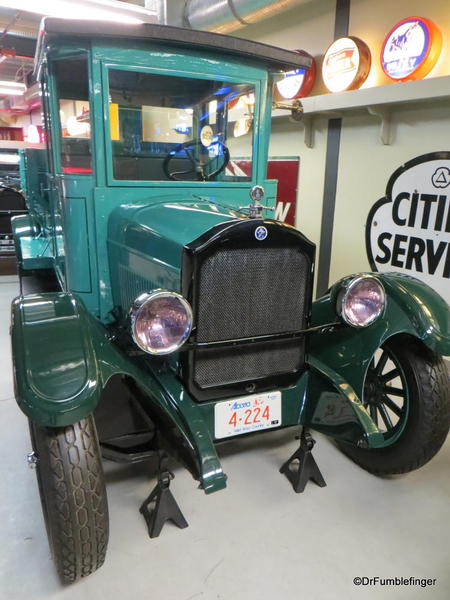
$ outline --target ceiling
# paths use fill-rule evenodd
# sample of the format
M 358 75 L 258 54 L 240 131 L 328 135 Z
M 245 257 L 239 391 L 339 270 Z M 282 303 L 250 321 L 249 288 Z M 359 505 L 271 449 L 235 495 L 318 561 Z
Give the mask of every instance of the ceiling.
M 0 7 L 0 81 L 21 82 L 29 83 L 30 79 L 26 77 L 33 72 L 33 62 L 35 43 L 38 34 L 41 15 L 9 8 Z M 7 97 L 4 93 L 0 93 L 0 106 L 3 110 L 11 104 L 18 105 L 17 98 Z M 128 0 L 130 4 L 145 5 L 139 0 Z M 10 50 L 15 50 L 15 56 L 10 56 Z M 2 55 L 4 48 L 7 52 Z
M 0 7 L 0 28 L 2 32 L 11 33 L 30 38 L 36 38 L 38 31 L 40 19 L 41 18 L 38 14 L 29 13 L 21 11 L 21 12 L 12 9 Z
M 0 80 L 5 81 L 17 81 L 22 82 L 25 78 L 33 69 L 33 58 L 29 58 L 16 56 L 17 57 L 8 57 L 0 63 Z

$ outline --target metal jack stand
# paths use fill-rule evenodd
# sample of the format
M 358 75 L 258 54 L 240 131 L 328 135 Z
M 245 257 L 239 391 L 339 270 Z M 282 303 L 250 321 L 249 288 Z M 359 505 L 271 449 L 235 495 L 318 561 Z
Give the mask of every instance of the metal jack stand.
M 169 456 L 161 450 L 158 471 L 158 483 L 147 498 L 142 504 L 139 510 L 144 517 L 146 521 L 150 538 L 154 538 L 159 536 L 166 521 L 170 520 L 180 528 L 186 528 L 188 524 L 182 513 L 169 488 L 170 482 L 175 476 L 168 468 L 167 463 Z M 154 503 L 154 507 L 149 509 L 150 503 Z
M 280 468 L 280 473 L 284 473 L 291 483 L 295 492 L 299 493 L 303 492 L 309 480 L 312 479 L 319 487 L 325 487 L 326 483 L 312 455 L 312 450 L 316 441 L 312 437 L 307 428 L 303 427 L 300 438 L 297 435 L 296 439 L 300 439 L 300 447 L 294 453 Z M 298 468 L 290 468 L 294 461 L 298 461 Z

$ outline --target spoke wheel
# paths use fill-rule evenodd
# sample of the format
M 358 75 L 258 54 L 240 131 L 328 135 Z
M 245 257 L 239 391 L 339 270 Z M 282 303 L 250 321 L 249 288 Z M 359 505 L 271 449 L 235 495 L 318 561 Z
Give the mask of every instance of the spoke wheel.
M 404 473 L 417 469 L 426 463 L 438 452 L 445 440 L 450 426 L 450 399 L 447 369 L 441 357 L 433 352 L 417 339 L 406 335 L 398 335 L 390 339 L 375 352 L 367 370 L 362 401 L 368 413 L 384 437 L 384 442 L 380 448 L 360 448 L 349 443 L 339 442 L 340 449 L 362 467 L 375 474 L 384 475 Z
M 409 401 L 407 381 L 401 365 L 396 356 L 386 347 L 381 347 L 375 354 L 369 366 L 366 377 L 363 395 L 363 403 L 377 427 L 383 433 L 386 445 L 393 443 L 400 435 L 406 424 L 409 412 Z

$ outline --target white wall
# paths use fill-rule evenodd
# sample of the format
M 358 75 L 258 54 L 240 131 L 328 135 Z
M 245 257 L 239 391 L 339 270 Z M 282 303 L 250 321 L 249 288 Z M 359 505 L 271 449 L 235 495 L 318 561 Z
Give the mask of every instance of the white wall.
M 305 148 L 303 124 L 293 123 L 287 115 L 274 118 L 272 122 L 272 135 L 269 150 L 269 156 L 301 156 L 297 206 L 297 225 L 307 237 L 318 244 L 320 237 L 327 131 L 328 121 L 324 118 L 316 119 L 314 131 L 314 149 Z M 240 29 L 236 34 L 240 36 L 290 49 L 304 49 L 316 58 L 320 72 L 322 54 L 333 40 L 335 19 L 335 0 L 315 0 L 255 25 Z M 319 76 L 311 94 L 324 93 L 325 89 Z
M 25 128 L 25 135 L 27 128 L 30 124 L 38 125 L 42 125 L 42 115 L 41 108 L 37 108 L 30 113 L 17 115 L 14 119 L 12 126 Z
M 392 146 L 384 146 L 379 139 L 379 126 L 377 120 L 363 111 L 347 114 L 342 123 L 335 219 L 333 236 L 330 281 L 352 272 L 369 269 L 365 248 L 364 228 L 368 212 L 375 201 L 384 195 L 388 178 L 400 165 L 418 155 L 438 150 L 450 150 L 450 103 L 441 101 L 395 108 Z M 377 0 L 351 0 L 349 34 L 362 38 L 372 50 L 372 68 L 364 87 L 379 85 L 403 85 L 390 81 L 381 70 L 379 56 L 383 39 L 392 26 L 401 19 L 415 15 L 432 19 L 441 29 L 444 39 L 441 57 L 429 77 L 450 75 L 450 0 L 429 0 L 426 4 L 421 0 Z M 297 227 L 319 244 L 324 178 L 327 122 L 324 118 L 316 119 L 314 147 L 309 149 L 304 146 L 302 126 L 291 123 L 287 116 L 273 119 L 270 155 L 299 155 L 301 160 L 297 212 Z M 318 0 L 284 13 L 260 24 L 241 29 L 237 35 L 291 49 L 301 48 L 318 58 L 319 74 L 322 55 L 333 40 L 336 2 L 328 0 Z M 318 82 L 312 94 L 325 93 L 322 85 Z

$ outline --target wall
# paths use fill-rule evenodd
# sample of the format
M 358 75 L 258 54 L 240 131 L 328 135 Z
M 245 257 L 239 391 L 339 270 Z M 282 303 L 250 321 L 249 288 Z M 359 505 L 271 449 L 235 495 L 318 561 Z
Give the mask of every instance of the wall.
M 35 109 L 31 113 L 23 114 L 18 115 L 11 120 L 11 126 L 20 127 L 25 128 L 25 134 L 27 127 L 31 124 L 42 125 L 42 112 L 40 107 Z
M 363 110 L 345 114 L 342 125 L 330 272 L 330 283 L 347 273 L 369 269 L 365 248 L 365 224 L 368 213 L 375 201 L 384 195 L 388 178 L 397 167 L 415 156 L 437 150 L 450 150 L 450 107 L 448 101 L 404 105 L 394 109 L 393 145 L 385 146 L 380 142 L 378 121 Z M 450 9 L 448 0 L 429 0 L 426 4 L 418 0 L 399 0 L 394 3 L 389 0 L 351 0 L 349 27 L 349 35 L 360 37 L 368 44 L 372 52 L 372 68 L 364 87 L 379 85 L 403 85 L 391 82 L 383 73 L 379 61 L 380 50 L 384 37 L 393 25 L 403 18 L 416 15 L 434 20 L 441 29 L 444 39 L 441 57 L 429 77 L 450 75 Z M 297 226 L 318 244 L 320 237 L 328 120 L 316 117 L 314 147 L 309 149 L 304 146 L 302 125 L 292 123 L 287 116 L 273 118 L 270 155 L 299 155 L 301 160 L 297 210 Z M 318 0 L 283 13 L 267 21 L 239 30 L 238 35 L 291 49 L 302 48 L 318 58 L 320 71 L 321 57 L 333 39 L 336 1 Z M 311 94 L 325 93 L 319 82 Z
M 304 131 L 301 123 L 294 122 L 286 115 L 274 117 L 272 124 L 272 135 L 269 150 L 269 156 L 300 156 L 300 172 L 297 205 L 297 225 L 307 237 L 319 245 L 322 214 L 322 206 L 328 121 L 324 118 L 316 118 L 314 136 L 314 149 L 307 149 L 304 144 Z M 239 30 L 238 35 L 259 41 L 291 49 L 304 49 L 317 59 L 319 72 L 321 67 L 321 58 L 324 51 L 334 38 L 335 14 L 335 0 L 317 0 L 280 14 L 279 16 Z M 311 94 L 324 93 L 325 89 L 319 76 Z
M 450 150 L 450 104 L 446 101 L 415 104 L 395 108 L 393 120 L 394 125 L 392 145 L 384 146 L 379 139 L 379 127 L 375 118 L 360 114 L 353 114 L 343 119 L 332 251 L 331 279 L 336 279 L 349 272 L 369 269 L 365 251 L 364 227 L 368 212 L 375 201 L 384 195 L 387 181 L 394 170 L 415 156 L 438 150 Z M 353 0 L 350 16 L 349 32 L 365 40 L 371 49 L 374 58 L 370 76 L 364 85 L 403 85 L 391 81 L 383 72 L 378 58 L 385 35 L 395 23 L 408 16 L 416 15 L 432 19 L 440 28 L 444 37 L 442 53 L 439 60 L 429 77 L 450 75 L 450 6 L 448 0 L 431 0 L 426 4 L 417 0 L 401 1 L 394 3 L 383 0 L 375 4 L 367 0 Z

